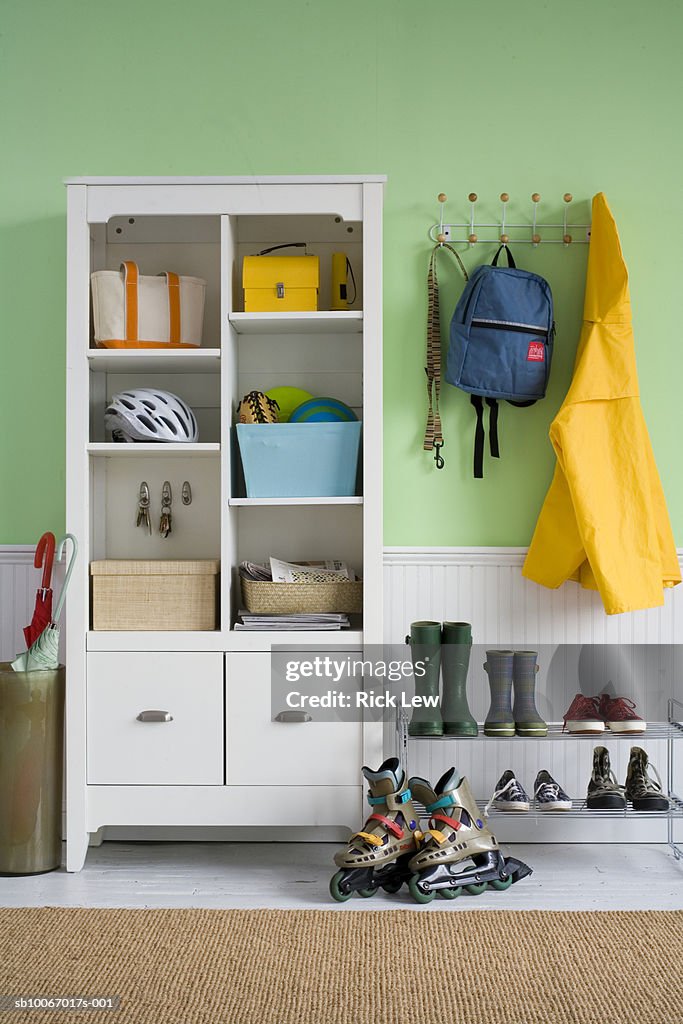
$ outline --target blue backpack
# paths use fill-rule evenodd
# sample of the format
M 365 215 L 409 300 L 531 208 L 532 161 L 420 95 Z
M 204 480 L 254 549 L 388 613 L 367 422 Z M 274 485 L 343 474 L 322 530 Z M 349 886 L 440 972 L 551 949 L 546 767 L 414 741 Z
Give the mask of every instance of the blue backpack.
M 483 408 L 484 399 L 489 407 L 489 439 L 491 456 L 499 457 L 497 422 L 499 398 L 518 406 L 529 406 L 545 396 L 550 370 L 555 330 L 551 289 L 547 281 L 538 275 L 517 268 L 508 246 L 501 245 L 490 265 L 479 266 L 469 279 L 455 309 L 451 322 L 445 379 L 451 384 L 470 394 L 477 418 L 474 449 L 474 477 L 482 478 L 484 439 Z M 507 253 L 508 267 L 497 265 L 502 249 Z

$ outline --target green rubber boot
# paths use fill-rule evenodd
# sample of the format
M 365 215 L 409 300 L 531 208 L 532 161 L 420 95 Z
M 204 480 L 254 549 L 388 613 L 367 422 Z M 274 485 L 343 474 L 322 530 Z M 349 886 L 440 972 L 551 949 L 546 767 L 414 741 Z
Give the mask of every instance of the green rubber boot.
M 536 708 L 535 701 L 535 695 L 536 675 L 539 669 L 537 662 L 538 652 L 534 651 L 517 651 L 514 653 L 513 668 L 514 696 L 513 715 L 517 735 L 527 737 L 542 737 L 547 735 L 548 729 L 547 723 L 542 719 Z
M 444 734 L 458 736 L 477 736 L 478 726 L 469 709 L 467 698 L 466 686 L 472 641 L 471 627 L 470 623 L 454 622 L 443 622 L 441 655 L 443 684 L 443 695 L 441 707 Z
M 513 675 L 513 650 L 486 650 L 487 661 L 483 665 L 488 675 L 491 692 L 491 705 L 484 724 L 484 734 L 488 736 L 511 737 L 515 735 L 515 722 L 513 717 L 511 700 Z
M 430 698 L 434 702 L 434 706 L 415 707 L 408 728 L 409 736 L 439 736 L 443 734 L 443 725 L 441 712 L 438 705 L 441 656 L 441 623 L 432 621 L 419 621 L 411 624 L 411 634 L 405 638 L 411 649 L 411 658 L 414 666 L 415 697 Z

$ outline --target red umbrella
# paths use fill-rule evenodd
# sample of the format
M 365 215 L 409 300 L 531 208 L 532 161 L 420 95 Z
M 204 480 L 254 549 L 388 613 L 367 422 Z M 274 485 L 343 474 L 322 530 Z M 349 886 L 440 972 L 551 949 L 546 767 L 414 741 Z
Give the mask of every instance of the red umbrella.
M 34 568 L 43 568 L 41 587 L 37 590 L 35 607 L 30 625 L 26 626 L 23 631 L 27 645 L 30 647 L 41 634 L 50 622 L 52 618 L 52 598 L 51 579 L 55 548 L 55 537 L 53 533 L 47 531 L 41 537 L 37 545 L 34 560 Z

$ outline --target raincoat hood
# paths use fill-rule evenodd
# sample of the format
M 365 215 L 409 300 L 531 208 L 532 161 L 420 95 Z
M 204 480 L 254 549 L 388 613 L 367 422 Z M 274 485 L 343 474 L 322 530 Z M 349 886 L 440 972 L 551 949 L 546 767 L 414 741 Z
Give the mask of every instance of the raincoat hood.
M 556 469 L 535 530 L 522 574 L 541 585 L 556 588 L 568 579 L 579 580 L 584 587 L 599 590 L 607 615 L 663 605 L 663 588 L 682 581 L 665 500 L 640 403 L 627 272 L 614 219 L 603 192 L 593 198 L 591 239 L 589 251 L 583 325 L 570 389 L 550 428 L 550 439 L 557 456 Z

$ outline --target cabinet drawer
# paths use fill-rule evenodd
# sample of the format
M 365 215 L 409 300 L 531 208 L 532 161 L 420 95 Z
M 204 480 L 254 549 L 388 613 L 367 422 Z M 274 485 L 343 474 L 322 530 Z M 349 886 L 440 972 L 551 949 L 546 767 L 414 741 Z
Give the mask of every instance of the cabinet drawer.
M 222 785 L 224 780 L 223 722 L 223 654 L 214 652 L 172 653 L 90 653 L 87 658 L 87 783 L 102 785 Z M 157 722 L 154 715 L 145 716 L 147 721 L 137 717 L 149 711 L 167 712 L 170 720 Z
M 271 706 L 270 653 L 229 653 L 226 658 L 227 783 L 232 786 L 359 786 L 361 782 L 362 726 L 360 722 L 333 722 L 316 720 L 316 711 L 311 711 L 312 722 L 274 722 Z M 345 657 L 352 652 L 344 650 Z

